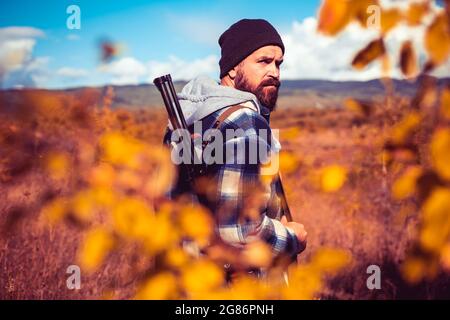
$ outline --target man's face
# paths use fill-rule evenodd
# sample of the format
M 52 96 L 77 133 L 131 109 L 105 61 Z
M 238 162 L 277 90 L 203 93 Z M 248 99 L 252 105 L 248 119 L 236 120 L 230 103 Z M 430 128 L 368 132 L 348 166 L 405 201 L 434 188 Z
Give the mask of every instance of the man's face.
M 234 80 L 235 88 L 239 90 L 251 92 L 257 97 L 260 102 L 271 110 L 271 111 L 275 109 L 280 83 L 280 66 L 283 61 L 283 54 L 281 48 L 274 45 L 270 45 L 258 49 L 241 62 L 236 69 L 236 75 Z

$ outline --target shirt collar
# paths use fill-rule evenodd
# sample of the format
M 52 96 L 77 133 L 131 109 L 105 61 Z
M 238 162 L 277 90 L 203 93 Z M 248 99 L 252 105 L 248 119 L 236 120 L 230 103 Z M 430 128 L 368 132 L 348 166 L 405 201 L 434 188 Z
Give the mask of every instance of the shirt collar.
M 270 109 L 262 104 L 260 104 L 260 114 L 265 118 L 268 123 L 270 123 Z

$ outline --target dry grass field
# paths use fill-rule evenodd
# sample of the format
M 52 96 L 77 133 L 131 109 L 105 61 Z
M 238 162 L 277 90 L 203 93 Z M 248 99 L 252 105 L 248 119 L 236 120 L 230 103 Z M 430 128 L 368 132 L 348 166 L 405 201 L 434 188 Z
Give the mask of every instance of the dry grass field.
M 15 109 L 8 109 L 6 96 L 2 95 L 1 140 L 0 225 L 1 229 L 0 248 L 0 299 L 66 299 L 107 298 L 124 299 L 133 297 L 142 278 L 152 261 L 137 251 L 133 243 L 121 243 L 95 272 L 82 274 L 80 290 L 70 290 L 66 288 L 67 266 L 78 263 L 77 253 L 87 227 L 69 216 L 63 223 L 50 224 L 41 213 L 42 207 L 50 200 L 70 194 L 85 187 L 84 176 L 88 170 L 82 163 L 103 133 L 111 131 L 122 133 L 153 145 L 160 144 L 167 119 L 163 109 L 109 110 L 107 97 L 100 97 L 95 90 L 88 90 L 77 96 L 30 91 L 25 93 Z M 392 198 L 391 191 L 392 186 L 405 164 L 389 163 L 383 156 L 383 143 L 395 125 L 408 109 L 409 101 L 403 98 L 389 102 L 396 108 L 373 105 L 369 116 L 341 107 L 320 110 L 306 106 L 278 109 L 272 114 L 271 127 L 280 129 L 282 148 L 296 160 L 295 169 L 284 175 L 285 187 L 295 220 L 303 223 L 308 231 L 308 249 L 299 256 L 299 265 L 305 264 L 320 247 L 342 248 L 351 254 L 352 262 L 335 277 L 329 279 L 318 297 L 325 298 L 346 299 L 450 298 L 449 276 L 441 272 L 432 279 L 421 281 L 413 285 L 406 281 L 401 273 L 401 265 L 417 234 L 419 208 L 415 198 L 399 201 Z M 322 192 L 317 172 L 328 165 L 337 165 L 347 171 L 345 184 L 336 192 Z M 71 165 L 63 179 L 55 179 L 46 169 L 46 156 L 57 151 L 68 155 Z M 381 270 L 381 290 L 369 290 L 366 285 L 367 276 L 366 270 L 369 265 L 378 265 Z M 430 160 L 425 156 L 418 160 L 426 167 Z M 421 145 L 419 136 L 420 154 L 426 154 L 426 145 Z

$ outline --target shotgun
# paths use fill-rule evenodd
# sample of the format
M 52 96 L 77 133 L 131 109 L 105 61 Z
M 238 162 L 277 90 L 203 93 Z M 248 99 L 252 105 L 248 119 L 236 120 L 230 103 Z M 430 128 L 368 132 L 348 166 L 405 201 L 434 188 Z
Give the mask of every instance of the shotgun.
M 153 83 L 158 89 L 161 94 L 171 125 L 174 130 L 180 129 L 189 130 L 181 108 L 170 74 L 168 74 L 154 79 Z M 280 174 L 278 174 L 275 183 L 276 192 L 280 199 L 282 211 L 288 221 L 293 221 L 283 186 Z M 190 150 L 191 164 L 198 163 L 200 162 L 194 162 L 196 156 L 193 145 L 185 139 L 183 139 L 183 143 L 190 145 L 184 145 L 184 150 Z M 187 171 L 187 176 L 189 180 L 189 184 L 193 182 L 196 173 L 193 166 L 191 165 L 184 164 Z
M 153 83 L 158 89 L 162 97 L 168 116 L 171 125 L 174 131 L 177 130 L 187 130 L 184 132 L 188 132 L 188 127 L 185 119 L 179 102 L 176 93 L 170 74 L 168 74 L 154 79 Z M 183 135 L 182 140 L 183 146 L 183 150 L 190 150 L 190 160 L 192 165 L 187 164 L 183 162 L 184 167 L 185 167 L 189 184 L 193 183 L 195 176 L 195 171 L 193 165 L 196 161 L 196 155 L 193 144 L 188 141 Z
M 154 79 L 153 83 L 158 89 L 162 97 L 171 125 L 174 130 L 180 129 L 185 130 L 189 130 L 181 108 L 172 80 L 171 75 L 169 74 Z M 282 212 L 286 217 L 287 221 L 293 221 L 283 186 L 280 173 L 279 172 L 275 182 L 275 188 L 281 203 Z M 195 162 L 196 152 L 195 154 L 193 144 L 183 138 L 184 150 L 191 150 L 190 155 L 191 164 L 198 163 L 200 162 Z M 194 180 L 196 174 L 193 165 L 184 164 L 187 174 L 188 181 L 191 185 Z M 286 271 L 283 272 L 283 277 L 287 285 L 289 285 L 288 275 Z

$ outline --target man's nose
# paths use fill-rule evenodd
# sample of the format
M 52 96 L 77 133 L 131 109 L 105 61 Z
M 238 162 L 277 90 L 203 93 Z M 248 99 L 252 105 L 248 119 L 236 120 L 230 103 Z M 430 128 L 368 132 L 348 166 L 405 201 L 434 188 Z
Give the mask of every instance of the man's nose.
M 269 68 L 270 68 L 267 75 L 278 80 L 279 80 L 280 74 L 280 70 L 278 66 L 274 63 L 272 63 Z

